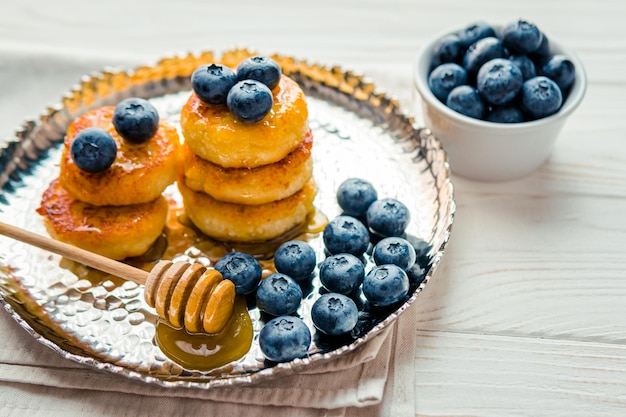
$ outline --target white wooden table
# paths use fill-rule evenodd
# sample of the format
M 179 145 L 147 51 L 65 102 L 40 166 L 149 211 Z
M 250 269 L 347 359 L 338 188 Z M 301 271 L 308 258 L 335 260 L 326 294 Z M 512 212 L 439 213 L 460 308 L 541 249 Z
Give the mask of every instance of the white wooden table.
M 436 278 L 418 300 L 419 319 L 414 328 L 418 346 L 409 365 L 414 367 L 416 416 L 626 416 L 626 75 L 626 4 L 623 0 L 589 1 L 573 0 L 477 1 L 445 0 L 275 1 L 197 2 L 141 1 L 75 2 L 64 0 L 54 2 L 0 0 L 0 92 L 16 96 L 15 103 L 0 110 L 0 134 L 8 136 L 21 120 L 53 102 L 85 73 L 110 65 L 138 65 L 175 52 L 246 46 L 269 52 L 275 51 L 326 64 L 334 64 L 369 75 L 378 86 L 398 98 L 407 111 L 413 111 L 412 65 L 419 50 L 433 34 L 480 19 L 501 24 L 523 16 L 576 51 L 587 68 L 588 88 L 585 100 L 567 123 L 548 163 L 534 174 L 514 182 L 494 184 L 472 182 L 454 176 L 457 214 L 450 244 Z M 0 403 L 3 414 L 20 416 L 35 406 L 61 398 L 76 411 L 83 398 L 62 390 L 32 388 L 4 383 L 0 385 Z M 48 77 L 31 76 L 30 65 L 39 65 L 47 57 L 54 57 Z M 40 348 L 34 341 L 23 348 L 37 353 Z M 174 416 L 176 410 L 160 410 Z

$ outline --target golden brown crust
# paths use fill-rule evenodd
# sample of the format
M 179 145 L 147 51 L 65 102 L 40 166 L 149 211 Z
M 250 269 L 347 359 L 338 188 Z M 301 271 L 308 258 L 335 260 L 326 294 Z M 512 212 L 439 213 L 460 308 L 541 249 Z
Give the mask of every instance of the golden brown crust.
M 129 257 L 138 256 L 146 252 L 163 231 L 169 209 L 167 201 L 161 196 L 151 202 L 122 206 L 96 206 L 85 203 L 74 198 L 63 188 L 58 180 L 54 180 L 43 194 L 40 206 L 36 211 L 43 216 L 49 234 L 56 239 L 111 258 L 120 260 Z
M 275 163 L 254 168 L 225 168 L 202 159 L 193 153 L 185 143 L 182 149 L 182 163 L 185 185 L 194 191 L 205 192 L 215 199 L 226 202 L 253 205 L 263 204 L 286 198 L 299 191 L 312 176 L 313 168 L 311 153 L 313 139 L 310 129 L 304 139 L 296 149 L 281 160 Z
M 113 125 L 112 119 L 115 108 L 111 106 L 105 106 L 86 113 L 77 119 L 69 126 L 61 159 L 61 171 L 59 179 L 63 187 L 77 199 L 95 205 L 123 205 L 143 203 L 152 201 L 162 194 L 165 188 L 176 180 L 179 161 L 180 141 L 176 128 L 166 121 L 161 121 L 157 132 L 153 138 L 142 144 L 133 144 L 126 141 L 118 134 Z M 111 167 L 101 173 L 90 173 L 83 171 L 75 165 L 70 153 L 71 143 L 78 133 L 87 127 L 98 127 L 108 132 L 116 142 L 118 149 L 115 161 Z
M 277 162 L 285 157 L 297 147 L 304 137 L 308 127 L 307 122 L 308 112 L 304 93 L 297 83 L 283 75 L 279 84 L 272 92 L 275 101 L 271 110 L 262 120 L 252 123 L 242 121 L 235 117 L 226 105 L 215 105 L 204 103 L 192 92 L 181 112 L 181 126 L 184 139 L 191 151 L 201 158 L 226 168 L 253 168 Z
M 313 202 L 316 192 L 314 180 L 309 180 L 300 191 L 287 198 L 261 205 L 245 205 L 222 202 L 214 199 L 205 193 L 193 191 L 186 186 L 183 181 L 179 179 L 178 184 L 185 207 L 185 211 L 190 220 L 206 235 L 219 240 L 241 242 L 255 242 L 266 241 L 282 235 L 305 221 L 307 216 L 313 209 Z

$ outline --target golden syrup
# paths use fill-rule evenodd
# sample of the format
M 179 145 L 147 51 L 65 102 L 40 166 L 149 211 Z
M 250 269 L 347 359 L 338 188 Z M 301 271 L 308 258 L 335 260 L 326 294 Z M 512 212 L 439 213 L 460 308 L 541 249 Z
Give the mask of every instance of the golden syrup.
M 195 248 L 213 263 L 217 262 L 224 255 L 232 251 L 241 251 L 252 255 L 261 261 L 271 259 L 277 248 L 283 243 L 289 240 L 296 239 L 307 241 L 322 231 L 328 222 L 328 218 L 321 212 L 315 209 L 307 216 L 305 222 L 282 235 L 274 239 L 261 242 L 231 242 L 215 240 L 203 235 L 193 224 L 181 208 L 171 205 L 167 226 L 167 240 L 169 244 L 163 255 L 163 259 L 170 259 L 185 252 L 191 247 Z
M 183 367 L 190 370 L 207 371 L 221 367 L 241 358 L 249 351 L 253 337 L 253 329 L 251 320 L 247 310 L 246 301 L 242 296 L 236 298 L 233 315 L 227 325 L 219 334 L 191 334 L 183 329 L 174 328 L 169 324 L 159 320 L 156 327 L 155 342 L 166 356 Z
M 182 255 L 188 255 L 190 262 L 201 262 L 208 266 L 212 265 L 228 252 L 235 250 L 246 252 L 258 258 L 262 268 L 262 278 L 276 272 L 273 261 L 273 252 L 285 241 L 295 239 L 306 241 L 315 238 L 324 228 L 328 222 L 328 218 L 318 210 L 311 212 L 304 223 L 280 237 L 268 242 L 248 243 L 223 242 L 211 239 L 201 233 L 186 216 L 183 208 L 173 200 L 169 200 L 170 208 L 165 232 L 146 253 L 139 257 L 126 259 L 125 262 L 149 272 L 159 259 L 173 259 Z M 245 298 L 237 296 L 232 317 L 225 329 L 215 335 L 201 334 L 191 334 L 183 329 L 174 328 L 163 320 L 157 319 L 155 341 L 168 358 L 187 369 L 205 371 L 221 367 L 244 356 L 251 346 L 253 335 L 252 324 L 246 306 Z M 60 266 L 71 271 L 80 279 L 86 279 L 95 286 L 110 280 L 115 286 L 123 285 L 124 280 L 64 258 Z

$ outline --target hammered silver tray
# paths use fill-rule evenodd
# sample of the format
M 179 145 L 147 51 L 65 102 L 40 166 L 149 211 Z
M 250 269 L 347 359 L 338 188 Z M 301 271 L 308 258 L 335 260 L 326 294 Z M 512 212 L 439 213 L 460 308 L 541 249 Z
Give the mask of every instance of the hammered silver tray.
M 13 319 L 39 342 L 70 360 L 112 373 L 166 387 L 210 388 L 218 386 L 248 384 L 274 377 L 301 372 L 310 367 L 338 359 L 364 345 L 386 328 L 415 301 L 436 270 L 449 237 L 455 209 L 447 157 L 439 142 L 428 129 L 415 127 L 413 119 L 403 114 L 397 102 L 379 91 L 366 78 L 340 69 L 311 64 L 288 57 L 275 55 L 284 72 L 300 84 L 307 96 L 310 123 L 314 136 L 314 177 L 319 188 L 315 203 L 316 209 L 330 219 L 341 213 L 334 196 L 337 186 L 348 177 L 361 177 L 373 183 L 381 197 L 394 197 L 405 203 L 411 211 L 411 221 L 406 233 L 429 243 L 427 263 L 413 283 L 408 300 L 396 309 L 380 313 L 361 322 L 361 332 L 348 339 L 328 344 L 314 342 L 307 357 L 282 364 L 264 362 L 257 341 L 263 318 L 253 305 L 249 306 L 255 336 L 250 350 L 243 358 L 212 370 L 188 369 L 167 357 L 154 340 L 158 319 L 154 311 L 144 303 L 142 286 L 103 274 L 100 280 L 86 279 L 89 269 L 55 255 L 0 236 L 0 302 Z M 39 119 L 25 122 L 23 128 L 0 149 L 0 220 L 45 235 L 44 225 L 36 210 L 42 193 L 52 179 L 58 176 L 61 143 L 69 123 L 84 112 L 96 107 L 114 104 L 127 97 L 136 96 L 150 99 L 163 117 L 178 125 L 178 114 L 190 91 L 189 75 L 199 64 L 218 61 L 232 66 L 252 53 L 243 49 L 224 52 L 219 59 L 211 51 L 164 59 L 153 66 L 140 67 L 130 71 L 108 70 L 86 77 L 65 96 L 59 105 L 48 108 Z M 315 334 L 308 312 L 321 286 L 316 276 L 298 312 Z M 189 247 L 175 258 L 207 263 L 207 258 L 198 247 Z M 320 233 L 307 238 L 317 252 L 319 263 L 325 257 Z M 174 186 L 165 191 L 174 200 L 179 199 Z

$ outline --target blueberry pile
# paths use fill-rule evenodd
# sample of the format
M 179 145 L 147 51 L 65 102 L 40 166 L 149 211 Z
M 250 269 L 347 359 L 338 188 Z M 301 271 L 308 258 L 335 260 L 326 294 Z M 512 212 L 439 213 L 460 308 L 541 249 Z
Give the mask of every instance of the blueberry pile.
M 269 113 L 273 105 L 273 96 L 271 91 L 279 84 L 282 72 L 278 63 L 269 57 L 255 56 L 246 59 L 239 64 L 236 71 L 219 64 L 208 64 L 198 67 L 191 76 L 192 87 L 197 96 L 205 103 L 220 105 L 227 105 L 230 111 L 239 119 L 246 122 L 256 122 L 262 119 Z
M 274 254 L 274 265 L 276 272 L 262 279 L 262 269 L 258 260 L 252 256 L 241 252 L 231 252 L 220 259 L 214 266 L 225 278 L 234 282 L 237 294 L 250 296 L 262 314 L 262 319 L 266 322 L 259 333 L 259 346 L 265 357 L 273 362 L 284 362 L 306 356 L 313 340 L 312 331 L 298 315 L 304 295 L 304 290 L 308 291 L 316 269 L 321 284 L 320 295 L 310 308 L 310 317 L 318 338 L 329 337 L 339 341 L 359 337 L 405 300 L 423 279 L 430 260 L 430 244 L 404 232 L 410 221 L 409 209 L 398 200 L 390 198 L 379 199 L 377 192 L 371 183 L 356 177 L 343 182 L 336 192 L 337 201 L 343 213 L 330 221 L 325 228 L 322 236 L 327 255 L 319 264 L 314 249 L 306 241 L 290 240 L 280 245 Z
M 531 23 L 520 19 L 505 25 L 499 32 L 485 22 L 477 22 L 456 33 L 443 37 L 434 47 L 428 79 L 428 85 L 434 95 L 453 110 L 470 117 L 498 123 L 516 123 L 540 119 L 556 113 L 561 107 L 575 79 L 575 66 L 565 55 L 551 53 L 547 36 Z
M 157 132 L 160 118 L 156 108 L 147 100 L 133 97 L 121 101 L 115 108 L 112 120 L 113 125 L 118 134 L 126 141 L 133 144 L 142 144 L 152 138 Z M 78 168 L 89 173 L 97 173 L 105 171 L 114 163 L 117 152 L 117 144 L 111 135 L 106 131 L 100 128 L 93 127 L 84 129 L 77 134 L 70 147 L 70 156 Z
M 314 250 L 308 243 L 297 240 L 285 242 L 275 251 L 274 264 L 277 272 L 262 280 L 256 289 L 255 300 L 260 311 L 271 318 L 260 331 L 259 344 L 262 352 L 269 361 L 282 362 L 305 356 L 312 340 L 311 330 L 296 314 L 303 298 L 302 286 L 309 282 L 317 266 L 319 279 L 322 285 L 321 294 L 311 307 L 310 318 L 320 337 L 339 337 L 359 333 L 358 324 L 378 310 L 388 312 L 406 300 L 410 293 L 411 285 L 419 285 L 428 262 L 430 246 L 426 242 L 404 233 L 411 217 L 408 208 L 398 200 L 387 198 L 380 199 L 372 184 L 361 179 L 351 178 L 342 183 L 337 192 L 337 202 L 344 212 L 327 224 L 322 235 L 327 255 L 318 265 Z M 252 269 L 239 266 L 240 271 Z M 250 257 L 250 264 L 258 262 Z

